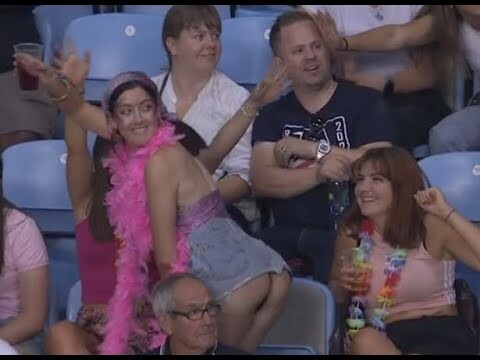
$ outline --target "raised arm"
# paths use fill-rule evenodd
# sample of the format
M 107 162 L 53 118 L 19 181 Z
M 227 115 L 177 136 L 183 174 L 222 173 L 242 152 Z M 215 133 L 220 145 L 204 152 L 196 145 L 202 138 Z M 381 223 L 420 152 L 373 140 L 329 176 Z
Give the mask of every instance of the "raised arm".
M 385 25 L 363 32 L 349 36 L 341 37 L 337 32 L 335 23 L 331 16 L 327 13 L 318 12 L 313 15 L 321 31 L 333 48 L 339 51 L 389 51 L 425 45 L 435 40 L 434 27 L 434 18 L 432 14 L 427 14 L 406 24 L 396 25 Z
M 480 272 L 480 229 L 460 214 L 448 203 L 440 190 L 436 188 L 431 188 L 424 191 L 418 192 L 415 196 L 417 203 L 427 212 L 435 216 L 435 220 L 430 221 L 431 226 L 436 229 L 442 228 L 441 234 L 444 236 L 444 248 L 457 259 L 465 263 Z
M 91 192 L 93 169 L 93 163 L 88 149 L 87 140 L 87 131 L 71 120 L 67 117 L 65 125 L 65 140 L 67 147 L 67 162 L 66 166 L 67 172 L 67 184 L 76 222 L 83 220 L 88 214 L 88 204 L 91 198 Z
M 103 110 L 85 101 L 83 97 L 83 85 L 89 70 L 90 61 L 90 57 L 87 52 L 84 59 L 80 59 L 74 51 L 66 55 L 58 54 L 55 60 L 55 69 L 45 64 L 40 60 L 26 54 L 15 54 L 15 66 L 20 66 L 32 75 L 37 76 L 49 95 L 52 101 L 56 103 L 59 109 L 65 112 L 69 119 L 75 122 L 83 128 L 91 131 L 109 140 L 111 134 L 107 126 L 106 117 Z M 65 78 L 61 79 L 58 74 L 62 74 Z
M 250 125 L 261 107 L 277 98 L 280 95 L 284 88 L 286 77 L 285 69 L 279 69 L 273 68 L 267 76 L 255 89 L 250 96 L 231 119 L 224 125 L 214 138 L 209 146 L 201 150 L 198 158 L 211 173 L 215 171 L 223 160 L 230 152 L 239 141 Z

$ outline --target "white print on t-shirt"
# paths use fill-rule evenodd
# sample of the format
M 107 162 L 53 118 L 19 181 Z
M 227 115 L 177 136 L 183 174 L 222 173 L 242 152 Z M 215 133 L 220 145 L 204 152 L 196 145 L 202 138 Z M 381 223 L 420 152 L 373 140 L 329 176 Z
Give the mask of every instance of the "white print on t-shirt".
M 325 140 L 332 145 L 348 149 L 350 148 L 350 141 L 347 128 L 345 116 L 337 116 L 323 122 L 322 127 L 315 136 L 317 140 Z M 309 127 L 307 127 L 296 125 L 284 125 L 283 137 L 292 136 L 301 139 L 309 139 L 311 132 Z

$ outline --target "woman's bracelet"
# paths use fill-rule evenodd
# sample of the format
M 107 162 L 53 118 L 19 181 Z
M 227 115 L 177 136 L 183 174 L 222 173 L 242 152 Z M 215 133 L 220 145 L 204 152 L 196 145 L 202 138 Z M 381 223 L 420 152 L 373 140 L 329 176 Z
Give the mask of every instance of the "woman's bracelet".
M 342 39 L 344 43 L 344 47 L 343 51 L 348 51 L 349 49 L 349 44 L 346 38 L 345 37 L 341 37 L 341 39 Z
M 60 80 L 64 86 L 65 88 L 65 93 L 62 95 L 58 97 L 50 97 L 50 100 L 54 102 L 60 102 L 68 98 L 70 94 L 72 87 L 72 85 L 69 80 L 65 77 L 58 77 L 58 80 Z
M 452 209 L 445 218 L 444 221 L 444 222 L 448 222 L 449 219 L 451 215 L 455 212 L 455 208 L 452 208 Z
M 244 115 L 250 118 L 258 115 L 258 111 L 256 111 L 253 113 L 247 111 L 246 108 L 249 105 L 246 105 L 246 101 L 245 103 L 241 105 L 240 110 Z

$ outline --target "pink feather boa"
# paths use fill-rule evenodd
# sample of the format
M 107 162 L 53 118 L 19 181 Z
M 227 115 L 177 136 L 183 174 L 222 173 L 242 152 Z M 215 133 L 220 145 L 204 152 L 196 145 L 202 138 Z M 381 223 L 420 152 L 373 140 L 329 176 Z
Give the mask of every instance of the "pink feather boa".
M 129 338 L 133 331 L 143 332 L 136 323 L 135 311 L 135 303 L 143 297 L 150 298 L 147 265 L 153 253 L 154 242 L 150 225 L 150 215 L 148 210 L 145 181 L 145 170 L 146 164 L 151 155 L 160 148 L 176 143 L 179 137 L 174 135 L 174 126 L 165 124 L 161 126 L 149 142 L 139 149 L 133 150 L 122 144 L 117 145 L 111 155 L 104 162 L 104 166 L 110 169 L 112 189 L 106 196 L 109 220 L 114 229 L 116 235 L 124 240 L 124 246 L 119 250 L 117 266 L 117 279 L 114 293 L 109 303 L 108 312 L 108 320 L 105 330 L 105 339 L 99 348 L 100 354 L 126 354 Z M 171 267 L 172 272 L 186 271 L 189 259 L 189 250 L 185 234 L 178 231 L 177 236 L 177 261 Z M 151 319 L 149 323 L 156 331 L 157 335 L 152 338 L 149 345 L 150 349 L 162 345 L 166 336 L 161 332 L 155 319 Z

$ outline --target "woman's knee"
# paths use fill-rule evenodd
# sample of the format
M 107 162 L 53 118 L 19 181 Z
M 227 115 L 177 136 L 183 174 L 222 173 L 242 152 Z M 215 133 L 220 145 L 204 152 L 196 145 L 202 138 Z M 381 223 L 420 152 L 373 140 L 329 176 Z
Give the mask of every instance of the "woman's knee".
M 270 274 L 271 283 L 269 297 L 271 299 L 275 302 L 279 302 L 284 303 L 288 295 L 292 281 L 291 274 L 287 270 L 283 270 L 281 274 L 273 273 Z
M 358 332 L 353 338 L 350 345 L 350 353 L 358 355 L 365 354 L 370 354 L 372 347 L 379 346 L 379 341 L 384 341 L 385 335 L 374 329 L 370 327 L 366 327 L 358 331 Z

